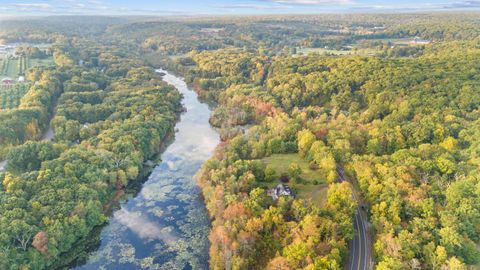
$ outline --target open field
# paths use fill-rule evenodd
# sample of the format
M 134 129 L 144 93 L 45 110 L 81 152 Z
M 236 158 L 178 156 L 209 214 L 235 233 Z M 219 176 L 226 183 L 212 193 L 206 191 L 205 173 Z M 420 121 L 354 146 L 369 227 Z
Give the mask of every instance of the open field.
M 292 188 L 296 197 L 311 201 L 315 205 L 319 207 L 323 207 L 326 203 L 327 198 L 328 184 L 323 183 L 317 185 L 308 183 L 306 184 L 300 184 L 293 182 L 286 183 Z M 275 182 L 269 182 L 271 183 L 262 182 L 259 186 L 265 189 L 270 189 L 276 186 L 281 183 L 279 180 Z
M 0 64 L 0 75 L 4 77 L 17 78 L 19 75 L 20 70 L 17 61 L 21 61 L 19 60 L 15 60 L 11 58 L 6 58 L 2 60 Z
M 9 77 L 15 80 L 20 76 L 24 75 L 26 70 L 34 66 L 44 66 L 53 64 L 53 58 L 39 59 L 31 59 L 22 55 L 21 57 L 17 57 L 13 58 L 12 57 L 6 58 L 0 60 L 0 76 L 5 77 Z
M 291 163 L 297 163 L 302 170 L 300 177 L 304 182 L 313 183 L 317 180 L 317 183 L 326 183 L 325 179 L 321 179 L 318 172 L 314 171 L 309 168 L 309 163 L 305 160 L 295 153 L 296 154 L 276 154 L 269 157 L 263 159 L 264 163 L 268 164 L 274 168 L 276 172 L 280 175 L 288 172 L 288 168 Z
M 366 39 L 360 40 L 356 43 L 360 44 L 366 42 L 380 42 L 386 44 L 391 43 L 392 45 L 401 46 L 406 46 L 410 45 L 410 42 L 413 41 L 414 38 L 385 38 L 381 39 Z
M 325 206 L 327 198 L 328 184 L 313 185 L 309 184 L 303 185 L 305 184 L 296 184 L 295 186 L 294 184 L 294 189 L 299 198 L 308 199 L 306 200 L 311 200 L 313 204 L 319 207 Z
M 297 48 L 297 54 L 310 54 L 314 53 L 319 54 L 323 54 L 339 56 L 349 55 L 372 56 L 381 52 L 377 49 L 373 48 L 372 44 L 376 43 L 387 44 L 394 46 L 402 47 L 409 46 L 414 39 L 413 37 L 409 38 L 393 38 L 371 39 L 362 39 L 350 45 L 354 49 L 350 50 L 338 50 L 322 48 Z
M 47 57 L 49 58 L 41 59 L 28 59 L 28 67 L 43 66 L 48 66 L 53 64 L 53 57 Z
M 325 180 L 320 177 L 318 172 L 310 169 L 307 161 L 303 159 L 297 154 L 276 154 L 263 159 L 264 164 L 268 164 L 274 168 L 278 175 L 280 175 L 287 172 L 291 163 L 297 163 L 302 170 L 300 177 L 303 180 L 302 183 L 296 183 L 291 180 L 288 184 L 299 198 L 308 199 L 318 206 L 322 206 L 325 204 L 328 187 Z M 271 188 L 281 183 L 280 180 L 261 185 L 265 188 Z

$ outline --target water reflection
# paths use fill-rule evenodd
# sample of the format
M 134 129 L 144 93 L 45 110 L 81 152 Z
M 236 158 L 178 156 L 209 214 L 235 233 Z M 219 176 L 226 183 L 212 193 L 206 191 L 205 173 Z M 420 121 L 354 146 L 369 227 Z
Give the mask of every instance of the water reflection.
M 89 255 L 87 263 L 74 269 L 80 270 L 89 269 L 208 269 L 208 243 L 209 221 L 207 213 L 200 196 L 200 192 L 193 179 L 194 174 L 198 171 L 204 161 L 210 157 L 219 141 L 218 133 L 209 126 L 208 119 L 211 113 L 208 106 L 199 102 L 195 93 L 189 90 L 183 80 L 163 70 L 157 70 L 166 74 L 163 80 L 173 85 L 185 96 L 183 102 L 188 111 L 181 116 L 181 120 L 176 127 L 178 131 L 175 135 L 175 140 L 162 155 L 162 163 L 156 167 L 137 195 L 123 204 L 119 210 L 114 213 L 107 226 L 102 230 L 100 247 Z
M 121 209 L 114 214 L 115 220 L 119 222 L 121 225 L 125 226 L 134 233 L 140 238 L 147 241 L 154 240 L 161 240 L 167 244 L 174 242 L 179 239 L 172 234 L 172 230 L 167 227 L 162 229 L 161 224 L 151 221 L 147 216 L 143 216 L 141 212 L 130 212 L 125 209 Z

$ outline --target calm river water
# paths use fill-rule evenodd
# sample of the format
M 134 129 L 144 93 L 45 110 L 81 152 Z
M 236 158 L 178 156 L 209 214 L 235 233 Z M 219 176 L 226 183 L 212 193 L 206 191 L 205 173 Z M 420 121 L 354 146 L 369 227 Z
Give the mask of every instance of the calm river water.
M 182 79 L 162 70 L 157 70 L 166 74 L 163 78 L 166 82 L 176 87 L 184 96 L 183 102 L 187 112 L 181 115 L 181 120 L 176 124 L 177 131 L 173 142 L 162 155 L 162 161 L 153 171 L 138 193 L 133 197 L 121 204 L 120 209 L 115 211 L 107 224 L 102 230 L 100 236 L 101 241 L 99 246 L 96 250 L 89 253 L 86 263 L 73 269 L 78 270 L 95 269 L 208 269 L 208 245 L 209 219 L 198 188 L 193 177 L 200 167 L 212 154 L 219 141 L 219 135 L 209 124 L 208 120 L 211 112 L 207 105 L 199 102 L 194 91 L 190 90 Z

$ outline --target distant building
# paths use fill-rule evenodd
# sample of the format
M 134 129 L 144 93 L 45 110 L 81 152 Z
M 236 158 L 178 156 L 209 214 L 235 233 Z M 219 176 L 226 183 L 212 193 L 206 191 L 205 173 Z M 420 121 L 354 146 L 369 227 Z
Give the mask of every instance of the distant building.
M 275 200 L 279 198 L 281 196 L 294 197 L 294 195 L 292 191 L 288 185 L 282 184 L 280 184 L 275 187 L 267 191 L 267 194 L 273 198 Z
M 414 46 L 419 45 L 427 45 L 431 43 L 431 41 L 430 40 L 426 40 L 421 38 L 417 36 L 410 42 L 410 45 Z
M 15 48 L 11 46 L 5 45 L 0 45 L 0 56 L 5 57 L 9 55 L 12 55 L 14 52 Z
M 9 86 L 15 83 L 14 82 L 11 78 L 3 78 L 1 82 L 3 86 Z
M 209 34 L 213 34 L 222 32 L 226 29 L 222 28 L 204 28 L 200 29 L 200 32 Z

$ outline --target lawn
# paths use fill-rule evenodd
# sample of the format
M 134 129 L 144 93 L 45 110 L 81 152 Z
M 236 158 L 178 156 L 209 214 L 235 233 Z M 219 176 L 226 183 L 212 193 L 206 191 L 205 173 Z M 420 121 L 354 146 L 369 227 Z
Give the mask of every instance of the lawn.
M 309 164 L 306 160 L 302 158 L 296 153 L 292 154 L 276 154 L 269 157 L 264 158 L 263 160 L 265 164 L 268 164 L 280 175 L 284 173 L 288 173 L 288 168 L 291 163 L 296 163 L 301 167 L 302 171 L 300 178 L 306 182 L 313 183 L 316 179 L 317 183 L 326 183 L 325 179 L 320 178 L 319 173 L 309 168 Z
M 34 66 L 47 66 L 53 64 L 53 58 L 51 57 L 43 59 L 32 59 L 25 57 L 16 57 L 14 58 L 10 57 L 6 58 L 0 60 L 0 76 L 4 77 L 8 77 L 16 80 L 20 75 L 24 75 L 26 70 Z
M 295 191 L 299 198 L 308 199 L 312 201 L 312 203 L 318 207 L 323 207 L 326 203 L 327 198 L 328 184 L 322 184 L 318 185 L 306 184 L 307 185 L 301 184 L 293 184 L 294 191 Z
M 48 66 L 53 65 L 54 61 L 53 62 L 53 57 L 47 57 L 49 58 L 41 59 L 28 59 L 28 67 L 41 66 Z
M 360 44 L 363 42 L 373 42 L 377 41 L 386 44 L 389 42 L 393 45 L 400 46 L 408 46 L 410 43 L 414 38 L 413 37 L 411 38 L 393 38 L 375 39 L 369 39 L 359 40 L 358 43 Z
M 16 78 L 17 78 L 18 74 L 18 66 L 15 60 L 8 58 L 6 58 L 2 60 L 1 67 L 1 76 L 5 77 Z
M 279 175 L 288 172 L 288 168 L 291 163 L 297 163 L 302 170 L 300 177 L 302 179 L 302 183 L 296 183 L 291 180 L 288 184 L 293 190 L 298 198 L 309 199 L 316 205 L 320 207 L 324 205 L 326 201 L 326 194 L 328 189 L 328 185 L 325 179 L 321 178 L 318 172 L 310 169 L 308 162 L 295 153 L 296 154 L 277 154 L 264 158 L 263 162 L 270 165 L 277 173 Z M 271 188 L 281 183 L 280 180 L 269 183 L 262 183 L 262 187 L 267 188 Z M 315 181 L 318 184 L 314 184 Z

